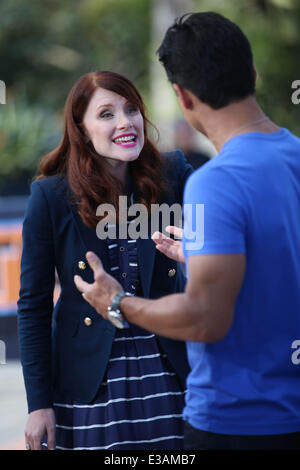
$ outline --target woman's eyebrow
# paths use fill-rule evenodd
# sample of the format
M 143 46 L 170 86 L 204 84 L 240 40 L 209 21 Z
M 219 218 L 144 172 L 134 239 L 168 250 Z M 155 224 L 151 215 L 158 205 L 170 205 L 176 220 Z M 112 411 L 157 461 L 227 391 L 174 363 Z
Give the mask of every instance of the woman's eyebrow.
M 112 107 L 115 105 L 112 103 L 108 103 L 106 104 L 101 104 L 97 106 L 96 110 L 97 110 L 103 107 Z M 127 103 L 124 103 L 125 106 L 129 104 L 133 104 L 132 102 L 128 100 L 128 101 L 125 102 Z
M 109 103 L 107 104 L 103 104 L 99 105 L 96 109 L 98 110 L 99 108 L 106 107 L 110 107 L 114 105 Z

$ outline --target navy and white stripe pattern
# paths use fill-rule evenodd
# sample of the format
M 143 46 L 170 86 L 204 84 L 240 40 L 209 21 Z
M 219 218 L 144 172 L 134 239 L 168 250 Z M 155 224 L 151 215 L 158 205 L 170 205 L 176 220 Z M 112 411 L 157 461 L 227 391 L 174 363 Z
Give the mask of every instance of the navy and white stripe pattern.
M 57 422 L 57 449 L 72 449 L 76 450 L 91 449 L 134 450 L 174 450 L 183 448 L 183 427 L 182 412 L 184 404 L 184 392 L 165 354 L 160 348 L 155 335 L 134 325 L 130 325 L 121 331 L 117 329 L 104 381 L 94 401 L 88 405 L 63 399 L 54 404 Z M 111 273 L 122 285 L 125 291 L 140 293 L 140 283 L 135 240 L 108 240 L 108 249 L 111 265 Z
M 184 393 L 181 389 L 175 373 L 171 368 L 165 355 L 160 351 L 154 335 L 133 325 L 123 330 L 117 330 L 107 371 L 106 377 L 95 400 L 87 405 L 76 402 L 55 403 L 55 407 L 57 419 L 57 449 L 72 449 L 76 450 L 91 449 L 134 450 L 167 450 L 182 449 L 183 443 L 183 430 L 182 411 L 184 403 Z
M 140 283 L 138 267 L 136 240 L 125 239 L 117 240 L 108 240 L 108 250 L 110 261 L 110 272 L 112 276 L 116 278 L 123 287 L 126 292 L 137 294 L 140 289 Z

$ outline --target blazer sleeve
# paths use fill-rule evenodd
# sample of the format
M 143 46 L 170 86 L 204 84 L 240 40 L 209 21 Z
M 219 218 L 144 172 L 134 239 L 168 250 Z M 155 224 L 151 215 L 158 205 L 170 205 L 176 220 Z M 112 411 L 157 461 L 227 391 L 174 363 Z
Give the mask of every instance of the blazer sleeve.
M 175 192 L 174 196 L 176 201 L 183 205 L 183 198 L 185 185 L 190 175 L 194 172 L 194 168 L 188 163 L 183 152 L 180 150 L 176 150 L 172 152 L 168 152 L 164 154 L 166 160 L 167 166 L 167 171 L 166 175 L 168 183 L 170 184 Z
M 53 294 L 55 279 L 55 270 L 54 247 L 52 229 L 48 204 L 40 182 L 36 181 L 32 185 L 30 195 L 23 225 L 23 245 L 21 263 L 21 284 L 18 305 L 18 321 L 20 353 L 28 404 L 28 412 L 37 409 L 52 407 L 51 372 L 51 323 L 53 308 Z
M 181 150 L 176 150 L 176 154 L 178 155 L 178 161 L 179 183 L 179 196 L 182 203 L 183 204 L 184 189 L 187 181 L 190 175 L 194 172 L 194 168 L 188 163 L 184 154 Z

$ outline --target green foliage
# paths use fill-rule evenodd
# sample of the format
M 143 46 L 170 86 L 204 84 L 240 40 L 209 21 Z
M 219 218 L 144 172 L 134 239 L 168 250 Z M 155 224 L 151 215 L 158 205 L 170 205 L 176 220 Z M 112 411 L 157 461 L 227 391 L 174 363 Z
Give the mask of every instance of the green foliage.
M 0 79 L 7 84 L 7 105 L 0 105 L 0 181 L 7 180 L 9 174 L 18 175 L 34 173 L 38 159 L 58 143 L 61 131 L 57 129 L 56 116 L 61 112 L 70 88 L 82 74 L 96 69 L 111 70 L 124 74 L 134 82 L 142 93 L 145 101 L 149 103 L 150 77 L 150 62 L 155 59 L 151 45 L 151 8 L 155 0 L 0 0 Z M 274 121 L 300 135 L 300 106 L 292 103 L 292 81 L 300 79 L 297 54 L 300 47 L 300 0 L 194 0 L 194 11 L 216 11 L 232 19 L 244 30 L 252 45 L 256 67 L 258 71 L 257 91 L 258 99 L 264 110 Z M 185 0 L 175 0 L 179 4 L 185 5 Z
M 148 88 L 148 50 L 150 35 L 150 0 L 63 0 L 12 0 L 8 1 L 0 0 L 0 46 L 1 78 L 9 88 L 13 88 L 15 94 L 24 89 L 30 101 L 56 109 L 62 106 L 69 90 L 82 74 L 97 69 L 110 69 L 124 74 L 133 80 L 142 91 Z
M 0 105 L 0 188 L 11 173 L 11 178 L 35 173 L 37 161 L 41 156 L 57 145 L 59 132 L 55 126 L 55 116 L 63 107 L 70 89 L 82 74 L 95 70 L 113 70 L 131 78 L 145 96 L 149 86 L 149 65 L 148 48 L 150 44 L 150 0 L 0 0 L 0 79 L 5 82 L 7 89 L 7 105 Z
M 29 174 L 34 174 L 37 166 L 37 163 L 41 156 L 57 146 L 61 138 L 60 123 L 59 116 L 55 122 L 55 116 L 44 108 L 36 106 L 29 106 L 24 96 L 16 101 L 9 100 L 7 105 L 1 106 L 0 111 L 0 188 L 9 174 L 13 174 L 16 178 L 24 173 Z

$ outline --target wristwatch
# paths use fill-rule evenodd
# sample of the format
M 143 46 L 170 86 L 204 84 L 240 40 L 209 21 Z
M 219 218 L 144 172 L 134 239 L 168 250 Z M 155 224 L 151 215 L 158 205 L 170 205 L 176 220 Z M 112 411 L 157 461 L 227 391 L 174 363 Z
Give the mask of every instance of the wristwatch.
M 128 292 L 120 292 L 114 296 L 111 306 L 109 306 L 107 310 L 108 314 L 108 320 L 118 328 L 121 329 L 125 328 L 125 326 L 124 321 L 125 321 L 120 309 L 120 304 L 121 300 L 125 297 L 132 297 L 135 295 Z

